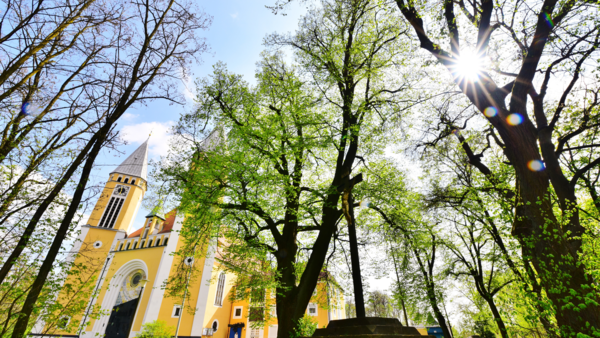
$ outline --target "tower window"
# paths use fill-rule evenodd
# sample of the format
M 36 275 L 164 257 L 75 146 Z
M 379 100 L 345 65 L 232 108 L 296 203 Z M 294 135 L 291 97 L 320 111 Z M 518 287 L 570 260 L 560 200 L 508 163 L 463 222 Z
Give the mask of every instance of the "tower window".
M 128 183 L 129 182 L 129 178 L 125 178 L 124 183 Z
M 309 303 L 308 308 L 308 315 L 311 316 L 317 316 L 318 314 L 317 308 L 317 304 L 315 303 Z
M 176 318 L 180 316 L 181 314 L 181 306 L 179 305 L 175 305 L 173 309 L 172 316 L 172 318 Z
M 236 306 L 234 309 L 233 315 L 233 319 L 240 319 L 242 318 L 243 306 Z
M 164 246 L 166 246 L 168 241 L 168 238 L 165 238 L 163 245 Z
M 142 238 L 143 239 L 145 239 L 147 237 L 149 229 L 147 227 L 144 231 Z
M 133 178 L 131 184 L 134 185 L 136 184 L 136 180 L 134 179 Z
M 123 248 L 123 244 L 122 242 L 119 246 L 118 250 L 116 251 L 121 251 Z
M 117 179 L 117 182 L 121 182 L 122 178 L 120 175 Z
M 217 290 L 214 305 L 217 306 L 222 306 L 223 303 L 224 289 L 226 275 L 225 272 L 221 272 L 219 276 L 219 278 L 217 286 Z
M 216 332 L 217 332 L 219 325 L 218 320 L 214 320 L 212 324 L 213 333 Z

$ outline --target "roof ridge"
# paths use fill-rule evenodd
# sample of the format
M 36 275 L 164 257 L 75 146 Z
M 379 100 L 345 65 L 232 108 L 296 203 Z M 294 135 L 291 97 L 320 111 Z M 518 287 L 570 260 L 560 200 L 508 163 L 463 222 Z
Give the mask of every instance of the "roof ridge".
M 119 173 L 127 175 L 136 176 L 141 178 L 147 181 L 148 145 L 148 140 L 146 140 L 113 171 L 110 173 Z

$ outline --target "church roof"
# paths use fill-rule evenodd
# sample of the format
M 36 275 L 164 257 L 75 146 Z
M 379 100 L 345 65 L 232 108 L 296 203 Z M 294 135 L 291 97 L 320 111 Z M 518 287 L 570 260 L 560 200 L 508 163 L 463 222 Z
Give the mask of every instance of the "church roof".
M 135 150 L 132 154 L 111 173 L 117 173 L 134 176 L 140 177 L 145 180 L 147 180 L 147 170 L 148 145 L 148 141 L 146 141 Z
M 155 216 L 163 220 L 164 222 L 165 218 L 162 212 L 163 203 L 164 202 L 160 201 L 159 202 L 145 218 L 150 218 Z
M 158 233 L 161 234 L 171 232 L 175 222 L 175 219 L 177 215 L 177 209 L 175 209 L 171 211 L 166 215 L 166 219 L 163 223 L 163 227 L 161 231 Z M 128 235 L 127 238 L 140 237 L 144 229 L 144 227 L 141 228 Z

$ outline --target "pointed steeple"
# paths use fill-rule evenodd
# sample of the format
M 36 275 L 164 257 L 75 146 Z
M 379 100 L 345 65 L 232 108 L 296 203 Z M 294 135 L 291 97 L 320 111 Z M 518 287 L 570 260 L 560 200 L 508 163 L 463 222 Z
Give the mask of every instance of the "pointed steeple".
M 117 173 L 139 177 L 147 181 L 147 170 L 148 144 L 148 140 L 147 140 L 139 147 L 112 172 L 110 173 Z

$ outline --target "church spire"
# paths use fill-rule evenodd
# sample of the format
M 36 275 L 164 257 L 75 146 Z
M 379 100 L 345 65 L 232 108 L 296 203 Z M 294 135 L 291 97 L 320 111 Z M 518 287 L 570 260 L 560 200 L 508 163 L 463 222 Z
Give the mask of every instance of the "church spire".
M 126 175 L 136 176 L 141 178 L 147 182 L 148 145 L 148 140 L 147 140 L 139 147 L 112 172 L 110 173 L 118 173 Z

